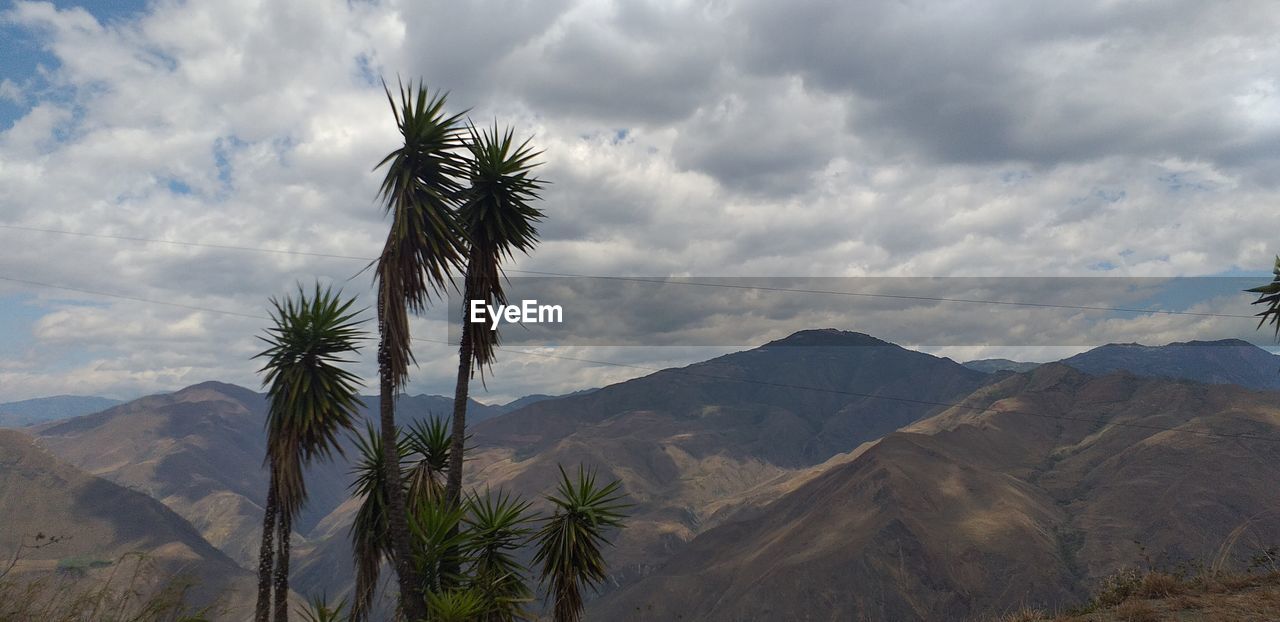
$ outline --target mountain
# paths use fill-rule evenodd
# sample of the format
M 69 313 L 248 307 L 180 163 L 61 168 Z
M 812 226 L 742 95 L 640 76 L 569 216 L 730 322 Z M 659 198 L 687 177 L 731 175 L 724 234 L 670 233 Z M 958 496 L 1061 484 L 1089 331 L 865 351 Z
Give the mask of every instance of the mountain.
M 24 427 L 44 422 L 84 415 L 104 410 L 120 403 L 119 400 L 97 397 L 64 395 L 59 396 L 40 398 L 0 404 L 0 428 L 13 428 Z
M 1139 375 L 1178 378 L 1216 384 L 1234 384 L 1255 389 L 1280 390 L 1280 357 L 1242 340 L 1227 340 L 1176 342 L 1161 346 L 1147 346 L 1134 343 L 1105 345 L 1065 359 L 1060 362 L 1086 373 L 1100 375 L 1123 370 Z
M 1013 611 L 1025 605 L 1054 611 L 1079 603 L 1102 578 L 1126 566 L 1215 559 L 1224 549 L 1237 563 L 1254 552 L 1245 542 L 1268 546 L 1280 525 L 1273 485 L 1280 476 L 1280 404 L 1275 393 L 1127 374 L 1092 377 L 1062 364 L 1048 364 L 977 390 L 959 405 L 869 444 L 759 510 L 703 532 L 648 577 L 592 604 L 591 616 L 603 619 L 829 619 L 958 620 Z
M 788 489 L 788 480 L 835 456 L 937 411 L 937 404 L 966 395 L 991 378 L 952 361 L 905 349 L 863 334 L 830 330 L 803 331 L 757 348 L 615 384 L 587 394 L 542 401 L 475 426 L 469 480 L 472 484 L 508 489 L 537 499 L 556 484 L 559 466 L 597 468 L 604 480 L 619 478 L 635 507 L 611 557 L 619 580 L 642 575 L 697 534 L 746 508 L 758 506 Z M 911 395 L 920 401 L 908 402 L 879 400 L 878 395 Z
M 495 415 L 504 414 L 515 411 L 535 403 L 552 399 L 588 394 L 597 390 L 594 388 L 589 388 L 562 395 L 555 395 L 537 394 L 527 395 L 507 403 L 489 407 L 497 411 Z
M 267 474 L 264 465 L 266 400 L 263 394 L 229 384 L 208 381 L 170 394 L 149 396 L 97 413 L 35 428 L 41 444 L 62 459 L 90 473 L 155 497 L 193 524 L 205 538 L 245 567 L 256 567 Z M 349 465 L 340 458 L 335 461 L 317 463 L 307 473 L 309 499 L 294 525 L 303 548 L 309 531 L 348 499 Z M 443 416 L 452 411 L 452 399 L 421 395 L 400 398 L 398 416 L 402 423 L 435 414 Z M 473 401 L 470 407 L 479 419 L 492 414 L 493 409 Z M 366 405 L 377 405 L 375 398 L 365 398 Z
M 74 592 L 104 579 L 120 566 L 120 584 L 127 580 L 135 554 L 143 554 L 154 569 L 144 580 L 190 577 L 198 580 L 190 596 L 193 604 L 210 603 L 221 596 L 229 610 L 222 619 L 242 619 L 250 613 L 257 578 L 205 541 L 189 523 L 154 499 L 83 472 L 53 457 L 26 435 L 16 431 L 0 430 L 0 520 L 4 536 L 0 541 L 0 559 L 11 560 L 20 541 L 32 545 L 37 534 L 63 538 L 55 544 L 36 549 L 24 549 L 9 579 L 33 578 L 60 572 L 59 590 Z
M 1012 361 L 1014 360 L 999 358 L 994 358 L 990 359 L 982 359 L 965 362 L 962 364 L 967 368 L 986 373 L 995 373 L 1001 371 L 1009 371 L 1019 373 L 1030 371 L 1038 367 L 1041 363 Z

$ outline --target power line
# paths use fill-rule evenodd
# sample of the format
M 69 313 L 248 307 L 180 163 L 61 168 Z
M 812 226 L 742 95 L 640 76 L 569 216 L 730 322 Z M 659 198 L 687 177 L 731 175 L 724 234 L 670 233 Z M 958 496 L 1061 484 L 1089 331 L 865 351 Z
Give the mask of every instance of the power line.
M 191 310 L 208 312 L 245 318 L 270 320 L 269 317 L 231 311 L 215 309 L 193 305 L 158 300 L 82 288 L 59 285 L 4 276 L 0 276 L 0 281 L 61 290 L 144 303 L 169 306 Z
M 1255 315 L 1149 309 L 1087 305 L 1078 305 L 926 296 L 764 286 L 637 277 L 580 274 L 512 269 L 507 269 L 507 273 L 570 278 L 576 278 L 725 289 L 761 291 L 780 293 L 822 295 L 931 302 L 978 304 L 1020 307 L 1200 317 L 1234 318 L 1256 320 Z M 0 224 L 0 228 L 13 230 L 146 243 L 166 244 L 185 247 L 300 256 L 332 259 L 355 260 L 369 262 L 376 258 L 316 252 L 203 243 L 118 235 L 89 233 L 6 224 Z
M 702 373 L 682 368 L 661 368 L 618 362 L 597 360 L 524 350 L 512 349 L 507 351 L 529 356 L 557 359 L 644 371 L 652 373 L 668 373 L 721 381 L 729 381 L 783 389 L 819 392 L 839 395 L 947 408 L 957 408 L 977 411 L 1020 415 L 1059 420 L 1083 422 L 1157 431 L 1164 431 L 1235 440 L 1253 440 L 1280 443 L 1280 438 L 1246 434 L 1229 434 L 1092 418 L 1063 416 L 1026 411 L 1002 410 L 959 403 L 952 403 L 834 389 Z M 139 297 L 58 285 L 36 281 L 0 276 L 0 280 L 33 286 L 64 290 L 151 304 L 164 305 L 225 315 L 265 320 L 269 317 L 219 309 L 161 301 Z M 456 347 L 453 342 L 424 338 L 413 338 L 414 341 L 433 343 Z

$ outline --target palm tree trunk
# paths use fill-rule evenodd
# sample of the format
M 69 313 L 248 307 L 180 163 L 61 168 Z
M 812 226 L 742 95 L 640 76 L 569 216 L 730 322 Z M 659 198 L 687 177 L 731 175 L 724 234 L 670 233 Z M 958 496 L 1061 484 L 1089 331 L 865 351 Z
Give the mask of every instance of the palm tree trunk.
M 289 606 L 289 570 L 291 535 L 291 515 L 286 511 L 280 513 L 277 537 L 278 553 L 275 571 L 275 585 L 274 622 L 287 622 Z
M 271 599 L 271 587 L 274 559 L 274 544 L 273 539 L 277 510 L 277 492 L 275 483 L 274 464 L 272 464 L 267 497 L 264 514 L 259 562 L 259 573 L 257 601 L 254 618 L 255 622 L 269 622 Z
M 456 506 L 459 502 L 461 494 L 466 431 L 466 416 L 469 394 L 469 382 L 472 370 L 473 347 L 470 329 L 464 324 L 460 340 L 458 373 L 456 382 L 451 434 L 450 462 L 446 485 L 445 496 L 451 506 Z
M 470 252 L 467 272 L 464 278 L 463 316 L 459 347 L 459 360 L 454 399 L 451 432 L 450 460 L 446 483 L 445 497 L 449 504 L 454 507 L 459 503 L 461 494 L 466 432 L 465 427 L 474 347 L 468 313 L 471 300 L 476 297 L 475 277 L 472 267 L 476 261 L 476 249 Z
M 395 404 L 395 389 L 391 373 L 385 325 L 380 326 L 381 338 L 378 355 L 380 378 L 380 430 L 384 454 L 383 459 L 385 492 L 389 508 L 388 531 L 393 551 L 393 560 L 398 578 L 401 608 L 409 622 L 419 622 L 427 617 L 426 604 L 421 590 L 422 582 L 413 563 L 410 535 L 407 519 L 407 509 L 401 474 L 394 412 Z M 378 306 L 380 322 L 382 317 L 385 303 L 380 291 Z

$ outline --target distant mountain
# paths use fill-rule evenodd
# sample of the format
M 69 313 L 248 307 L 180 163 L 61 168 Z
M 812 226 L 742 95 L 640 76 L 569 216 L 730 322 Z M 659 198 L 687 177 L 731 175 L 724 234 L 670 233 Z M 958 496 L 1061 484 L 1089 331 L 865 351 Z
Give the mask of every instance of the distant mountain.
M 1031 606 L 1053 611 L 1077 604 L 1105 576 L 1127 566 L 1211 560 L 1225 551 L 1226 559 L 1239 565 L 1254 552 L 1236 530 L 1244 526 L 1265 547 L 1280 527 L 1273 483 L 1280 478 L 1280 441 L 1280 409 L 1273 395 L 1240 388 L 1121 374 L 1094 378 L 1057 363 L 980 388 L 956 407 L 865 446 L 754 513 L 703 532 L 648 577 L 592 604 L 587 617 L 622 620 L 864 619 L 909 620 L 979 619 Z M 1246 436 L 1225 442 L 1211 434 Z
M 218 619 L 243 619 L 251 614 L 256 577 L 205 541 L 189 523 L 154 499 L 83 472 L 53 457 L 20 431 L 0 430 L 0 540 L 0 559 L 11 560 L 20 541 L 32 545 L 37 534 L 63 538 L 59 543 L 34 550 L 25 548 L 11 578 L 48 576 L 60 570 L 74 569 L 82 578 L 62 578 L 58 589 L 68 592 L 84 589 L 122 566 L 116 587 L 124 586 L 135 562 L 126 555 L 144 553 L 156 571 L 142 578 L 156 581 L 186 576 L 197 581 L 190 597 L 194 604 L 211 603 L 218 597 L 231 609 Z
M 961 397 L 992 378 L 951 361 L 908 350 L 863 334 L 830 330 L 803 331 L 757 348 L 615 384 L 587 394 L 541 401 L 475 427 L 470 482 L 506 488 L 536 499 L 556 483 L 559 465 L 598 468 L 602 478 L 618 478 L 636 505 L 613 554 L 614 567 L 622 576 L 640 576 L 703 530 L 730 518 L 736 511 L 763 503 L 788 489 L 784 480 L 936 411 L 935 403 Z M 876 399 L 877 395 L 911 395 L 920 401 L 909 403 Z
M 522 397 L 507 403 L 489 407 L 495 410 L 499 414 L 505 414 L 539 402 L 548 400 L 589 394 L 597 390 L 596 388 L 589 388 L 562 395 L 534 394 Z
M 266 396 L 239 386 L 209 381 L 170 394 L 149 396 L 97 413 L 34 428 L 41 443 L 57 456 L 86 471 L 157 498 L 193 524 L 205 538 L 245 567 L 255 566 L 268 475 L 264 468 Z M 306 534 L 348 498 L 349 465 L 340 458 L 333 462 L 316 464 L 307 472 L 309 500 L 294 525 L 300 540 L 298 547 L 306 547 Z M 403 396 L 398 403 L 398 421 L 404 423 L 434 415 L 447 417 L 452 411 L 452 399 L 439 396 Z M 469 412 L 481 420 L 495 412 L 492 408 L 472 401 Z M 377 398 L 365 398 L 366 406 L 376 408 Z
M 1215 384 L 1233 384 L 1255 389 L 1280 390 L 1280 357 L 1242 340 L 1228 340 L 1178 342 L 1160 346 L 1147 346 L 1139 344 L 1108 344 L 1065 359 L 1060 362 L 1087 373 L 1101 375 L 1123 370 L 1137 375 L 1186 379 Z
M 59 396 L 40 398 L 0 404 L 0 428 L 17 428 L 60 419 L 70 418 L 101 411 L 119 404 L 120 400 L 98 397 L 64 395 Z
M 1030 371 L 1038 367 L 1041 363 L 1012 361 L 1014 360 L 999 358 L 994 358 L 990 359 L 982 359 L 965 362 L 962 364 L 967 368 L 986 373 L 993 373 L 1001 371 L 1008 371 L 1019 373 Z

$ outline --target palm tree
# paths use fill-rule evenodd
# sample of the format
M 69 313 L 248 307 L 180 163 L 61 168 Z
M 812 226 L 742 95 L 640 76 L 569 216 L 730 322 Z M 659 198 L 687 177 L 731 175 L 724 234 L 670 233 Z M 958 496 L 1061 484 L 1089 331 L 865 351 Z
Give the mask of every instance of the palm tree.
M 382 562 L 392 557 L 388 523 L 389 512 L 384 479 L 387 471 L 383 466 L 384 456 L 381 435 L 369 424 L 365 436 L 355 436 L 355 444 L 359 455 L 353 472 L 356 476 L 351 488 L 355 497 L 362 500 L 350 528 L 355 570 L 355 582 L 350 618 L 354 622 L 366 621 L 371 613 Z M 407 453 L 404 443 L 398 443 L 397 463 L 402 465 Z
M 355 299 L 341 300 L 341 295 L 318 285 L 310 297 L 300 288 L 296 299 L 272 300 L 274 325 L 262 339 L 269 347 L 254 358 L 265 358 L 263 386 L 268 387 L 267 456 L 270 472 L 267 510 L 264 516 L 263 541 L 269 552 L 271 528 L 275 528 L 276 557 L 260 553 L 259 590 L 256 619 L 266 621 L 269 604 L 262 581 L 274 571 L 275 621 L 284 622 L 288 616 L 288 582 L 291 524 L 307 497 L 302 469 L 316 459 L 328 459 L 334 450 L 341 452 L 336 436 L 341 429 L 351 429 L 360 404 L 358 378 L 343 367 L 351 362 L 344 357 L 358 352 L 356 344 L 364 335 L 351 308 Z
M 423 311 L 432 295 L 440 294 L 452 270 L 461 266 L 463 258 L 463 234 L 457 222 L 453 208 L 461 189 L 460 179 L 465 173 L 464 161 L 456 152 L 464 146 L 461 115 L 447 116 L 444 110 L 446 95 L 430 95 L 424 85 L 400 87 L 398 103 L 389 89 L 385 90 L 404 144 L 386 156 L 375 168 L 387 167 L 379 195 L 391 217 L 391 226 L 375 269 L 379 331 L 380 418 L 390 541 L 399 582 L 401 605 L 406 616 L 415 622 L 426 617 L 426 605 L 420 589 L 421 581 L 414 568 L 404 489 L 400 485 L 395 456 L 398 435 L 394 415 L 395 397 L 406 384 L 409 366 L 414 362 L 409 329 L 409 314 Z
M 470 561 L 470 585 L 485 598 L 485 613 L 482 619 L 488 622 L 507 622 L 530 617 L 523 606 L 533 600 L 531 591 L 525 583 L 527 569 L 515 554 L 528 540 L 533 531 L 526 526 L 534 518 L 530 511 L 532 503 L 503 492 L 495 494 L 488 492 L 483 496 L 473 493 L 468 498 L 468 515 L 464 520 L 468 536 L 467 555 Z
M 532 150 L 527 140 L 516 145 L 511 128 L 501 133 L 495 123 L 491 130 L 477 131 L 473 125 L 467 145 L 470 155 L 468 173 L 469 185 L 457 215 L 468 243 L 464 293 L 463 329 L 460 337 L 459 360 L 452 424 L 452 446 L 446 492 L 447 499 L 454 504 L 460 503 L 464 446 L 466 434 L 465 420 L 470 378 L 475 367 L 482 369 L 492 363 L 499 334 L 483 323 L 468 323 L 466 309 L 472 300 L 482 300 L 488 303 L 506 303 L 501 277 L 501 263 L 516 251 L 527 253 L 538 243 L 536 225 L 545 215 L 531 204 L 540 198 L 539 193 L 545 183 L 529 174 L 539 164 L 533 160 L 541 153 Z
M 621 527 L 627 505 L 623 503 L 620 482 L 616 480 L 602 487 L 596 484 L 596 475 L 580 466 L 576 480 L 572 479 L 560 468 L 561 480 L 555 493 L 546 498 L 555 508 L 536 535 L 537 547 L 533 563 L 541 565 L 540 574 L 543 583 L 549 583 L 550 594 L 554 601 L 554 621 L 559 622 L 577 622 L 581 620 L 584 607 L 583 588 L 598 585 L 607 578 L 602 548 L 609 543 L 605 530 Z

